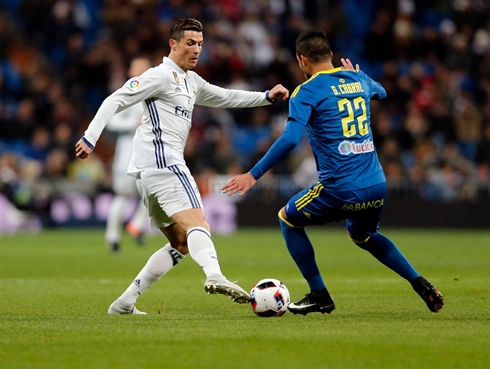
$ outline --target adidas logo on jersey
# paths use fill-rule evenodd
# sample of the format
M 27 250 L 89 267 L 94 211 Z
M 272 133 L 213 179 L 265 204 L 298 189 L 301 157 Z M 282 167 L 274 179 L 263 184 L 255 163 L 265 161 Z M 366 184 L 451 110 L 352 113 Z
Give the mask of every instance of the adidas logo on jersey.
M 177 86 L 175 90 L 173 91 L 177 92 L 181 92 L 181 89 Z

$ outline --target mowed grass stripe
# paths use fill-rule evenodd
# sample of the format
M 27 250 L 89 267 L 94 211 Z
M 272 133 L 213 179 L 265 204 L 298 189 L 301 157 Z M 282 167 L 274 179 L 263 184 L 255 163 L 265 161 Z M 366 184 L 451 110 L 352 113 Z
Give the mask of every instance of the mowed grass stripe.
M 148 368 L 247 368 L 273 365 L 282 368 L 414 368 L 429 367 L 462 368 L 485 368 L 490 357 L 489 292 L 490 231 L 452 231 L 382 230 L 392 238 L 416 268 L 444 293 L 448 302 L 440 314 L 431 314 L 408 284 L 346 238 L 345 231 L 334 228 L 316 228 L 308 231 L 315 246 L 319 266 L 338 307 L 330 316 L 314 314 L 305 317 L 286 314 L 283 318 L 256 318 L 249 306 L 233 304 L 224 296 L 207 296 L 203 290 L 204 275 L 197 264 L 188 257 L 140 298 L 137 306 L 149 316 L 108 316 L 106 312 L 109 304 L 126 288 L 151 254 L 165 243 L 163 237 L 151 237 L 146 248 L 136 248 L 129 237 L 123 239 L 123 252 L 119 255 L 109 255 L 103 244 L 103 230 L 64 230 L 44 232 L 40 234 L 0 237 L 0 368 L 106 368 L 125 367 Z M 214 237 L 223 271 L 231 280 L 236 280 L 248 290 L 260 279 L 268 277 L 278 278 L 288 286 L 293 299 L 300 299 L 308 288 L 287 251 L 279 229 L 240 230 L 232 237 Z

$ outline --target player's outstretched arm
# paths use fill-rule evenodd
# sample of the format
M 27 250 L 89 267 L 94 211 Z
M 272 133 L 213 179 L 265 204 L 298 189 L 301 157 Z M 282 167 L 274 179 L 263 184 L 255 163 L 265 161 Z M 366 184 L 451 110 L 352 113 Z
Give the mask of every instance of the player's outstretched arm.
M 93 151 L 102 132 L 108 123 L 114 115 L 146 99 L 151 96 L 154 96 L 162 92 L 165 85 L 165 76 L 156 68 L 151 68 L 138 77 L 131 78 L 119 89 L 106 98 L 98 110 L 81 139 L 86 146 L 81 146 L 80 140 L 76 146 L 76 152 L 78 157 L 83 158 L 87 157 L 89 153 L 87 147 Z
M 281 161 L 284 160 L 300 141 L 305 125 L 289 121 L 283 133 L 276 141 L 260 161 L 252 168 L 250 172 L 234 177 L 224 186 L 222 188 L 222 192 L 227 194 L 230 196 L 238 192 L 240 196 L 246 193 L 250 188 L 254 186 L 257 180 L 271 168 Z
M 257 181 L 250 172 L 233 177 L 226 185 L 225 184 L 222 188 L 223 193 L 227 194 L 230 196 L 238 192 L 240 196 L 244 195 L 248 190 L 254 186 Z
M 265 92 L 260 92 L 226 89 L 209 83 L 201 77 L 196 75 L 198 87 L 197 90 L 198 90 L 195 104 L 205 106 L 220 108 L 249 108 L 269 105 L 281 99 L 284 100 L 289 97 L 289 91 L 283 86 L 279 84 L 273 87 L 272 89 Z
M 289 96 L 289 90 L 280 84 L 279 84 L 275 86 L 269 91 L 269 99 L 273 100 L 274 101 L 281 100 L 279 99 L 286 100 Z

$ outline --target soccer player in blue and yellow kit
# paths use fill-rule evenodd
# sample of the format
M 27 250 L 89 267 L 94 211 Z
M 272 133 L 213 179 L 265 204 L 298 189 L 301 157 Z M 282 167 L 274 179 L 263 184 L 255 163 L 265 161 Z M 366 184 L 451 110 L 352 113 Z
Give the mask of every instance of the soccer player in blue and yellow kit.
M 279 219 L 288 250 L 312 290 L 302 300 L 289 304 L 289 310 L 293 313 L 306 314 L 312 312 L 330 313 L 336 306 L 326 287 L 316 263 L 313 247 L 303 227 L 345 219 L 348 236 L 356 245 L 369 252 L 382 263 L 410 282 L 414 289 L 425 302 L 431 311 L 437 312 L 444 306 L 444 299 L 441 293 L 415 270 L 391 240 L 378 232 L 380 216 L 386 201 L 386 180 L 374 146 L 370 124 L 370 100 L 386 98 L 386 92 L 383 87 L 361 71 L 353 68 L 349 61 L 343 61 L 344 68 L 334 68 L 332 64 L 332 54 L 326 35 L 320 29 L 310 29 L 299 35 L 296 44 L 297 60 L 308 81 L 297 87 L 291 96 L 289 118 L 283 133 L 251 171 L 233 178 L 222 190 L 230 195 L 239 192 L 241 196 L 248 191 L 264 173 L 287 156 L 299 142 L 305 127 L 315 156 L 319 177 L 317 183 L 295 195 L 279 213 Z

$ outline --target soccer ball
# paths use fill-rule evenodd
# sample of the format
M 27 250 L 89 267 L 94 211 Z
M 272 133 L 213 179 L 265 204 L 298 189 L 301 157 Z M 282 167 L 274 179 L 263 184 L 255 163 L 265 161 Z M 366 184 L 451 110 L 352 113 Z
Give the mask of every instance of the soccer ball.
M 259 281 L 252 289 L 250 295 L 252 308 L 255 314 L 262 317 L 281 316 L 286 313 L 290 300 L 290 295 L 286 286 L 280 281 L 276 279 L 268 278 Z

